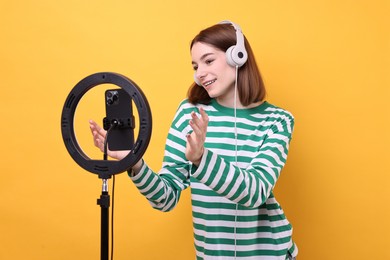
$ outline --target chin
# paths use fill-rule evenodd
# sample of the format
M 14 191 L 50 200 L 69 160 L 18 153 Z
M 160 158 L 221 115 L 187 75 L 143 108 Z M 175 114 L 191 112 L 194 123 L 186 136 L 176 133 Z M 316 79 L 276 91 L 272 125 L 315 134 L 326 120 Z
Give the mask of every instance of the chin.
M 212 98 L 217 98 L 218 96 L 219 95 L 214 95 L 209 93 L 209 97 Z
M 213 91 L 209 91 L 207 92 L 210 97 L 211 98 L 215 98 L 219 96 L 219 94 Z

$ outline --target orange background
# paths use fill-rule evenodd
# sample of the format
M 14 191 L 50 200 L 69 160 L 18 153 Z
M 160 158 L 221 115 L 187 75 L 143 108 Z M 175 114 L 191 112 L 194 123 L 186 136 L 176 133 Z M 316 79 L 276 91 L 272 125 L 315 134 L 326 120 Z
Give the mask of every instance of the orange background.
M 161 165 L 166 134 L 178 104 L 184 98 L 193 74 L 189 52 L 189 42 L 198 31 L 222 20 L 229 19 L 240 24 L 255 53 L 268 90 L 268 101 L 291 111 L 296 119 L 296 127 L 287 164 L 274 191 L 294 227 L 294 238 L 300 250 L 299 259 L 390 259 L 389 240 L 386 235 L 390 232 L 389 174 L 390 119 L 389 115 L 390 63 L 390 6 L 387 0 L 361 1 L 210 1 L 202 0 L 191 2 L 174 0 L 162 1 L 35 1 L 3 1 L 0 5 L 1 46 L 0 51 L 1 94 L 0 111 L 2 140 L 0 198 L 0 259 L 100 259 L 100 208 L 95 203 L 101 192 L 101 180 L 78 166 L 67 153 L 61 137 L 60 117 L 66 97 L 79 80 L 95 72 L 112 71 L 127 75 L 140 86 L 148 98 L 153 114 L 153 136 L 144 158 L 153 169 L 158 170 Z M 119 174 L 116 181 L 115 198 L 115 259 L 194 259 L 189 189 L 185 191 L 177 208 L 169 213 L 162 213 L 152 209 L 125 174 Z M 101 156 L 92 145 L 87 120 L 91 118 L 100 122 L 104 114 L 103 85 L 90 91 L 80 103 L 76 114 L 75 129 L 80 144 L 91 157 Z

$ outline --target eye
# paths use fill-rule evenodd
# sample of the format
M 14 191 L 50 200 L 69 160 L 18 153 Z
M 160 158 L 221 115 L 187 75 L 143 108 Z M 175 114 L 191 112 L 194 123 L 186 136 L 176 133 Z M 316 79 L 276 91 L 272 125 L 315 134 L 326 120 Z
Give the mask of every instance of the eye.
M 208 65 L 213 64 L 211 63 L 215 60 L 213 59 L 208 59 L 204 62 Z
M 198 66 L 193 65 L 193 69 L 195 72 L 198 68 Z

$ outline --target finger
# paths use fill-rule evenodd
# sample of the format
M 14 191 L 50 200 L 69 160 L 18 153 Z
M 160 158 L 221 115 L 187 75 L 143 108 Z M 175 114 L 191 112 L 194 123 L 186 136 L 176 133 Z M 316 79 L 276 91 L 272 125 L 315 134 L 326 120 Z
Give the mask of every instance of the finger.
M 97 148 L 98 147 L 102 152 L 104 148 L 104 139 L 103 139 L 99 137 L 98 137 L 93 140 L 95 140 L 95 144 Z
M 94 121 L 90 120 L 90 128 L 91 132 L 94 137 L 95 138 L 99 133 L 99 127 Z
M 193 123 L 200 129 L 204 131 L 207 129 L 208 119 L 208 117 L 206 113 L 202 110 L 204 115 L 200 118 L 195 114 L 197 113 L 193 112 L 191 114 Z M 205 115 L 205 119 L 204 117 Z
M 204 109 L 201 107 L 199 109 L 202 121 L 207 125 L 209 120 L 208 116 Z
M 100 135 L 96 129 L 95 128 L 91 128 L 91 131 L 94 139 L 104 139 L 104 137 Z
M 94 144 L 96 147 L 100 147 L 101 140 L 100 139 L 95 130 L 93 133 L 93 138 Z
M 105 130 L 96 123 L 93 120 L 91 124 L 92 129 L 94 129 L 97 133 L 98 134 L 103 138 L 106 136 L 106 130 Z
M 197 149 L 196 148 L 197 144 L 192 135 L 193 134 L 188 134 L 187 137 L 187 145 L 190 151 L 192 151 L 191 154 L 193 154 L 193 151 Z
M 196 132 L 197 136 L 199 134 L 201 134 L 202 123 L 201 121 L 194 111 L 192 112 L 191 113 L 191 118 L 192 118 L 189 122 L 189 123 L 192 128 L 194 132 Z
M 98 141 L 99 137 L 98 133 L 96 129 L 96 123 L 92 120 L 89 121 L 90 125 L 90 129 L 93 139 L 94 144 L 96 147 L 100 147 L 98 145 Z
M 96 127 L 97 129 L 98 125 L 95 121 L 91 120 L 89 120 L 90 127 L 95 129 Z
M 104 137 L 99 134 L 96 130 L 97 129 L 93 129 L 92 132 L 94 145 L 102 151 L 103 151 L 104 143 Z
M 196 111 L 192 111 L 191 114 L 192 121 L 196 124 L 197 124 L 201 121 L 200 120 L 196 113 L 194 112 Z
M 201 107 L 199 108 L 200 118 L 197 115 L 194 122 L 201 128 L 205 131 L 207 130 L 208 120 L 208 116 L 204 109 Z
M 189 123 L 193 131 L 196 135 L 198 135 L 202 134 L 202 131 L 199 125 L 198 126 L 199 121 L 197 124 L 194 120 L 190 120 Z
M 93 133 L 93 132 L 96 128 L 96 124 L 93 120 L 89 120 L 89 124 L 92 135 Z

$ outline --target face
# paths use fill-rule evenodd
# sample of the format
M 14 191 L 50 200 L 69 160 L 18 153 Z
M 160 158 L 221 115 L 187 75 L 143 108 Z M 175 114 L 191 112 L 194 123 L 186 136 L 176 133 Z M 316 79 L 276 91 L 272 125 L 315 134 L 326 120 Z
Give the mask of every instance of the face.
M 191 52 L 192 60 L 192 64 L 195 71 L 195 76 L 208 93 L 211 98 L 216 98 L 221 103 L 229 103 L 233 100 L 234 96 L 235 68 L 227 64 L 226 59 L 225 52 L 222 51 L 210 45 L 200 42 L 196 42 L 192 47 Z

